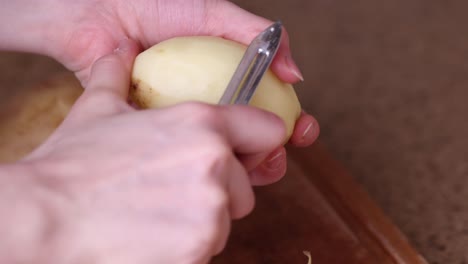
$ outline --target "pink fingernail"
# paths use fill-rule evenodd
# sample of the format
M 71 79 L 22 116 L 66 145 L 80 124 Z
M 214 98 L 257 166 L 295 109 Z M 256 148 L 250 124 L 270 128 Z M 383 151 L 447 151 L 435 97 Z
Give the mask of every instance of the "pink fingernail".
M 302 135 L 301 139 L 304 139 L 312 129 L 313 125 L 313 121 L 312 123 L 311 121 L 304 131 Z
M 273 170 L 280 168 L 282 161 L 281 159 L 283 155 L 283 151 L 280 151 L 276 153 L 272 153 L 271 156 L 267 159 L 266 164 L 265 164 L 268 169 Z
M 291 73 L 297 77 L 300 81 L 304 81 L 304 78 L 302 74 L 297 65 L 290 56 L 286 56 L 286 63 Z

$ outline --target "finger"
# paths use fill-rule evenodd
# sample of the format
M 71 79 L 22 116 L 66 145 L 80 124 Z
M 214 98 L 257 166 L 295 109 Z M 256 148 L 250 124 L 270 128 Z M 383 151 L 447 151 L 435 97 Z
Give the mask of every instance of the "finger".
M 92 68 L 90 78 L 86 88 L 87 88 L 85 92 L 97 93 L 95 92 L 111 94 L 122 100 L 126 100 L 128 95 L 130 82 L 130 77 L 134 59 L 139 51 L 136 43 L 129 39 L 123 39 L 113 53 L 105 56 L 96 61 Z
M 255 201 L 253 192 L 247 172 L 240 162 L 232 155 L 232 161 L 229 163 L 230 167 L 228 177 L 228 184 L 227 186 L 230 199 L 230 205 L 229 209 L 230 215 L 232 219 L 239 219 L 244 217 L 250 213 L 253 210 Z
M 220 232 L 217 243 L 215 245 L 213 255 L 217 255 L 221 253 L 222 251 L 226 246 L 229 236 L 231 228 L 231 220 L 229 211 L 226 209 L 223 213 L 220 220 L 221 222 L 219 226 L 220 230 Z
M 228 1 L 219 1 L 213 8 L 209 9 L 206 27 L 210 30 L 209 34 L 226 38 L 248 45 L 258 34 L 274 22 L 253 14 L 243 9 Z M 293 59 L 290 48 L 288 32 L 283 27 L 283 34 L 280 46 L 271 67 L 274 73 L 284 82 L 293 83 L 303 80 L 302 74 Z
M 221 106 L 198 102 L 185 102 L 159 109 L 149 109 L 139 116 L 142 118 L 153 118 L 156 114 L 159 120 L 184 123 L 192 123 L 188 126 L 198 129 L 209 130 L 222 138 L 231 150 L 238 155 L 252 155 L 265 152 L 269 153 L 276 148 L 284 143 L 286 136 L 286 129 L 285 124 L 282 119 L 275 114 L 271 112 L 249 106 L 241 105 L 233 105 Z
M 257 167 L 269 157 L 270 152 L 262 152 L 260 153 L 255 154 L 251 154 L 237 155 L 237 156 L 239 160 L 247 171 L 251 171 Z
M 130 79 L 130 73 L 134 57 L 136 56 L 137 51 L 136 44 L 128 39 L 124 39 L 113 53 L 105 56 L 96 61 L 93 66 L 89 82 L 82 96 L 78 99 L 65 120 L 63 125 L 67 126 L 79 124 L 83 122 L 87 122 L 100 117 L 122 112 L 132 109 L 127 103 L 126 100 L 128 94 Z
M 220 107 L 223 122 L 220 129 L 224 131 L 227 139 L 236 154 L 241 155 L 253 155 L 270 152 L 281 145 L 286 136 L 286 131 L 284 123 L 278 116 L 272 113 L 255 108 L 246 106 L 234 105 L 230 106 Z
M 229 197 L 229 207 L 220 218 L 221 223 L 219 225 L 219 233 L 217 241 L 215 245 L 213 255 L 219 255 L 226 246 L 230 234 L 231 226 L 231 219 L 240 219 L 252 212 L 255 204 L 255 197 L 249 178 L 245 169 L 233 156 L 233 159 L 230 163 L 231 167 L 227 176 L 228 178 L 227 189 Z
M 270 159 L 277 156 L 276 154 L 278 154 L 279 150 L 283 148 L 283 146 L 281 146 L 270 152 L 264 152 L 253 154 L 249 154 L 237 155 L 238 159 L 242 164 L 246 170 L 250 172 L 256 168 L 261 164 Z
M 258 166 L 249 172 L 250 179 L 250 183 L 255 186 L 267 185 L 274 183 L 278 181 L 285 175 L 287 167 L 286 152 L 285 147 L 280 147 L 274 151 Z
M 304 147 L 304 146 L 308 146 L 315 142 L 319 135 L 320 131 L 319 125 L 316 119 L 312 116 L 308 114 L 303 111 L 301 115 L 297 121 L 292 135 L 289 141 L 292 145 Z
M 294 60 L 293 61 L 292 55 L 289 38 L 289 34 L 283 26 L 283 32 L 280 46 L 271 65 L 272 70 L 282 81 L 290 83 L 295 83 L 299 81 L 304 81 L 304 77 L 303 77 L 302 73 Z

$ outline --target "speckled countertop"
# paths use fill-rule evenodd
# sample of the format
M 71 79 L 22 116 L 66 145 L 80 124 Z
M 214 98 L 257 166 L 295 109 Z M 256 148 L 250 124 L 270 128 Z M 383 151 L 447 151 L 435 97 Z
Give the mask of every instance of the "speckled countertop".
M 348 168 L 431 263 L 448 264 L 468 263 L 468 105 L 468 19 L 468 2 L 459 0 L 403 0 L 383 1 L 361 0 L 356 1 L 334 0 L 236 0 L 241 6 L 273 19 L 282 19 L 290 34 L 293 52 L 304 74 L 306 81 L 296 87 L 305 108 L 317 116 L 322 126 L 321 139 Z
M 430 262 L 442 264 L 450 263 L 457 264 L 468 263 L 468 124 L 467 120 L 468 76 L 468 2 L 459 0 L 404 0 L 382 1 L 360 0 L 355 1 L 335 0 L 235 0 L 243 7 L 273 19 L 281 19 L 289 31 L 293 52 L 307 80 L 296 87 L 305 108 L 319 119 L 322 127 L 321 139 L 364 187 Z M 44 58 L 24 57 L 19 61 L 15 54 L 0 54 L 0 85 L 8 90 L 17 84 L 41 79 L 45 73 L 62 69 L 58 65 Z M 28 79 L 18 73 L 27 72 Z

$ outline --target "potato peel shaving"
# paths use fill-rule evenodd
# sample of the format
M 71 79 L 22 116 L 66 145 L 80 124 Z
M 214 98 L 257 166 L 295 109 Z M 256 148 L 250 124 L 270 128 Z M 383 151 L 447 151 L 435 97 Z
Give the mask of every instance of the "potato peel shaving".
M 308 251 L 303 251 L 303 254 L 307 256 L 308 258 L 308 263 L 306 264 L 312 264 L 312 257 L 310 252 Z

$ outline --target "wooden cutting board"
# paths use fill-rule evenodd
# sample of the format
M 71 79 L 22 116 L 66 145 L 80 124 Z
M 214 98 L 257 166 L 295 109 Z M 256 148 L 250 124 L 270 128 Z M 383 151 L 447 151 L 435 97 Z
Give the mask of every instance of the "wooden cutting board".
M 333 159 L 321 142 L 311 147 L 302 149 L 289 148 L 289 166 L 287 175 L 281 182 L 266 187 L 256 188 L 257 198 L 256 208 L 250 216 L 234 223 L 232 233 L 226 250 L 212 261 L 216 264 L 256 264 L 261 263 L 276 264 L 307 264 L 307 258 L 302 251 L 310 251 L 313 264 L 412 264 L 427 263 L 411 246 L 406 239 L 339 163 Z M 25 155 L 38 145 L 59 125 L 82 90 L 77 80 L 70 74 L 53 76 L 40 84 L 32 86 L 13 96 L 9 96 L 7 101 L 0 101 L 0 162 L 14 161 Z
M 225 263 L 306 263 L 302 250 L 310 251 L 315 264 L 388 264 L 392 263 L 405 264 L 427 263 L 410 245 L 406 239 L 347 172 L 333 159 L 320 142 L 312 147 L 305 149 L 289 149 L 289 169 L 285 179 L 274 185 L 257 189 L 257 206 L 253 214 L 246 219 L 235 223 L 231 241 L 226 251 L 214 263 L 220 264 Z

